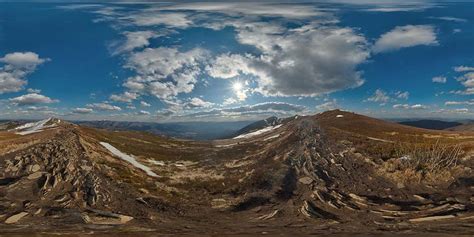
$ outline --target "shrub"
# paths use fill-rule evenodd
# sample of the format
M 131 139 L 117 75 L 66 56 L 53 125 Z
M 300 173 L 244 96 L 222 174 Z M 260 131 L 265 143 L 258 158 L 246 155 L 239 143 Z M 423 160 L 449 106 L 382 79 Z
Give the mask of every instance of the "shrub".
M 420 171 L 432 173 L 438 173 L 457 166 L 463 151 L 459 145 L 450 145 L 440 144 L 438 140 L 435 144 L 413 144 L 401 143 L 396 146 L 395 152 L 396 156 L 402 161 L 404 167 L 413 169 L 416 171 Z

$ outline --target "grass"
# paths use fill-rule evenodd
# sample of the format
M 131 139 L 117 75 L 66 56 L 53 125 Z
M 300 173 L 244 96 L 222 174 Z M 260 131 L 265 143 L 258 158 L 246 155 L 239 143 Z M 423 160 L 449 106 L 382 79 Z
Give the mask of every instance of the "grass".
M 458 165 L 460 159 L 463 152 L 461 146 L 457 145 L 451 145 L 441 144 L 439 141 L 434 144 L 414 144 L 400 143 L 395 151 L 396 156 L 403 160 L 407 167 L 413 169 L 417 171 L 425 171 L 431 173 L 438 173 L 454 167 Z
M 383 174 L 387 175 L 399 183 L 440 183 L 451 180 L 458 175 L 462 167 L 460 163 L 462 157 L 464 153 L 463 147 L 458 144 L 447 144 L 440 142 L 434 143 L 399 143 L 393 144 L 392 158 L 385 161 L 381 167 Z

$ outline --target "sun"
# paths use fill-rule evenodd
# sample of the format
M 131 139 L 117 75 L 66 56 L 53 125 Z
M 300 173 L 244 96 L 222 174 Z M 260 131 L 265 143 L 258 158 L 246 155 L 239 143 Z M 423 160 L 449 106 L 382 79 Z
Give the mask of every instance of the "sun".
M 233 90 L 237 92 L 240 92 L 243 88 L 243 87 L 242 83 L 238 82 L 234 82 L 232 86 Z

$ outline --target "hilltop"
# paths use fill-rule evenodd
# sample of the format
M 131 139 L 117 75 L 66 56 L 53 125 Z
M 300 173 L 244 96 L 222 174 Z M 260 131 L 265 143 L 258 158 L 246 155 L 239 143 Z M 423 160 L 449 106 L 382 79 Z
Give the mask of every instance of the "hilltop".
M 396 124 L 344 111 L 334 110 L 312 116 L 297 116 L 249 130 L 234 138 L 210 141 L 186 141 L 135 131 L 111 131 L 80 126 L 62 121 L 41 121 L 34 133 L 21 134 L 14 127 L 0 132 L 0 226 L 5 231 L 26 233 L 50 231 L 63 232 L 139 231 L 142 235 L 147 233 L 176 234 L 262 234 L 311 234 L 345 233 L 378 235 L 387 232 L 431 233 L 462 234 L 472 233 L 473 203 L 473 163 L 474 133 L 464 133 L 423 129 Z M 437 156 L 425 156 L 429 153 Z

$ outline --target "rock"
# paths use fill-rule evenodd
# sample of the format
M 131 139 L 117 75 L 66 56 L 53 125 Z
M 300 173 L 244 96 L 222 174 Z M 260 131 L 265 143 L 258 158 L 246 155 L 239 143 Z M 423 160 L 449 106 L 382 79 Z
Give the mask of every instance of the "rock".
M 397 183 L 397 188 L 401 189 L 405 188 L 405 187 L 404 183 L 400 182 Z
M 26 212 L 21 212 L 17 214 L 16 214 L 12 216 L 11 216 L 5 220 L 5 223 L 8 224 L 13 224 L 18 222 L 19 220 L 28 215 L 28 213 Z
M 32 172 L 36 172 L 40 170 L 42 168 L 37 164 L 36 164 L 32 166 L 31 169 Z
M 36 172 L 31 174 L 27 177 L 30 181 L 31 180 L 37 179 L 43 176 L 43 173 L 41 172 Z
M 416 222 L 433 221 L 448 219 L 456 217 L 453 215 L 445 215 L 443 216 L 433 216 L 418 218 L 411 219 L 408 221 L 412 222 Z
M 303 177 L 298 180 L 299 182 L 304 184 L 307 185 L 311 184 L 313 181 L 313 179 L 307 176 Z

